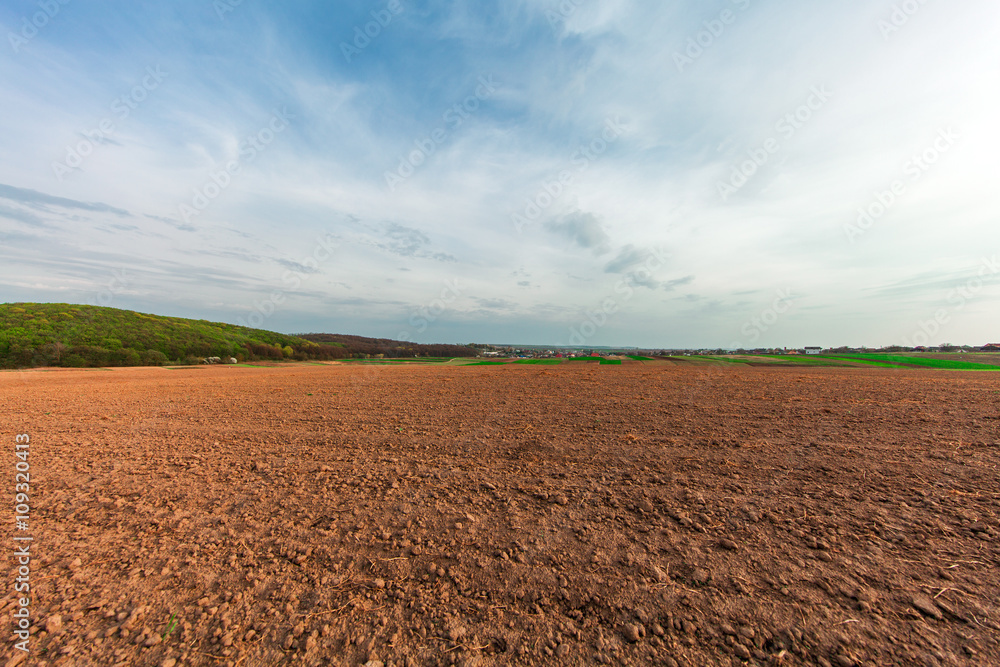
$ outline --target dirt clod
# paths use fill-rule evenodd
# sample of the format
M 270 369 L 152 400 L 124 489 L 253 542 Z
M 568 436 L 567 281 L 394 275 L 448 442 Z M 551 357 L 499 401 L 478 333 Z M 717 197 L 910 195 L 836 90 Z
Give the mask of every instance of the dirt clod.
M 933 618 L 939 620 L 943 618 L 941 611 L 930 598 L 922 595 L 914 595 L 911 600 L 912 605 L 920 612 L 925 615 Z
M 728 538 L 724 538 L 719 541 L 719 545 L 723 548 L 727 550 L 735 551 L 739 549 L 738 544 L 734 541 Z
M 627 624 L 624 629 L 624 637 L 631 642 L 639 642 L 645 635 L 645 631 L 642 625 L 638 624 Z

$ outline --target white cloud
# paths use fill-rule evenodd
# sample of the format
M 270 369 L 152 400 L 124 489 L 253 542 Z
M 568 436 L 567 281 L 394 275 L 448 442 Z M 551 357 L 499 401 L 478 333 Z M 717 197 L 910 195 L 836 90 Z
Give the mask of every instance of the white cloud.
M 357 18 L 346 9 L 311 18 L 247 7 L 225 21 L 194 7 L 156 9 L 148 35 L 119 34 L 107 43 L 88 43 L 54 31 L 31 42 L 30 52 L 0 62 L 1 91 L 11 110 L 10 131 L 0 138 L 0 184 L 79 202 L 97 202 L 130 215 L 35 207 L 0 198 L 1 282 L 28 299 L 34 284 L 62 292 L 100 281 L 116 266 L 154 267 L 156 276 L 142 286 L 144 303 L 207 313 L 230 303 L 229 321 L 311 252 L 318 234 L 336 234 L 343 248 L 271 322 L 290 329 L 314 329 L 308 318 L 327 317 L 331 306 L 352 317 L 353 332 L 395 336 L 410 304 L 427 303 L 450 277 L 466 280 L 469 309 L 456 308 L 427 331 L 427 339 L 490 338 L 501 320 L 505 331 L 560 338 L 616 279 L 608 264 L 648 248 L 670 248 L 670 268 L 649 283 L 672 289 L 642 290 L 593 341 L 597 344 L 728 345 L 744 322 L 788 286 L 801 295 L 796 313 L 771 332 L 777 344 L 892 343 L 947 298 L 945 285 L 917 282 L 903 305 L 872 286 L 915 279 L 936 265 L 961 276 L 998 244 L 992 177 L 1000 100 L 1000 49 L 993 35 L 1000 8 L 985 0 L 957 5 L 928 4 L 887 41 L 877 28 L 893 3 L 819 5 L 718 2 L 662 4 L 580 2 L 553 27 L 546 16 L 559 2 L 525 0 L 491 11 L 476 3 L 436 3 L 404 13 L 350 66 L 327 35 L 350 35 Z M 170 74 L 69 179 L 55 180 L 50 164 L 110 113 L 110 104 L 156 63 Z M 227 162 L 239 157 L 241 142 L 286 104 L 296 117 L 205 210 L 186 223 L 177 210 Z M 905 163 L 952 126 L 962 137 L 853 244 L 843 229 L 894 180 L 908 179 Z M 384 175 L 444 122 L 444 114 L 474 91 L 480 76 L 493 74 L 500 84 L 393 193 Z M 996 312 L 968 308 L 943 337 L 980 343 L 1000 322 Z M 673 56 L 728 7 L 736 19 L 682 72 Z M 717 186 L 771 138 L 779 148 L 724 202 Z M 818 85 L 832 93 L 790 137 L 775 124 L 800 108 Z M 591 160 L 578 151 L 598 139 L 610 118 L 627 129 Z M 510 220 L 548 189 L 551 200 L 520 234 Z M 109 31 L 149 9 L 108 19 L 81 14 L 79 26 L 104 20 Z M 80 251 L 105 253 L 86 266 L 71 262 Z M 155 43 L 163 33 L 177 41 L 172 52 Z M 59 245 L 43 247 L 54 229 L 63 234 Z M 561 171 L 572 176 L 553 196 Z M 203 289 L 192 289 L 191 274 L 205 279 Z M 155 32 L 184 23 L 188 32 Z

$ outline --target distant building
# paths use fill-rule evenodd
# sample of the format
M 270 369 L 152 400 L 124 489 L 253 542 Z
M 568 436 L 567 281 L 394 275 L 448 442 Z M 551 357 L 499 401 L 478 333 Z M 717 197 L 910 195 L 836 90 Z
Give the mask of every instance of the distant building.
M 804 348 L 806 354 L 813 355 L 817 355 L 821 353 L 822 347 L 808 346 Z

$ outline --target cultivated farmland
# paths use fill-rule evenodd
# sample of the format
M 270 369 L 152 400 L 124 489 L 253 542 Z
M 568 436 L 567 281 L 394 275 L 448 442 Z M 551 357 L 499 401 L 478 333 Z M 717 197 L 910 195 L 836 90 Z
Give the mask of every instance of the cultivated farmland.
M 733 665 L 1000 665 L 1000 486 L 1000 374 L 897 368 L 777 367 L 628 360 L 621 365 L 330 364 L 176 369 L 47 370 L 0 373 L 3 438 L 31 434 L 34 614 L 39 629 L 32 659 L 41 665 Z M 16 605 L 8 587 L 5 614 Z

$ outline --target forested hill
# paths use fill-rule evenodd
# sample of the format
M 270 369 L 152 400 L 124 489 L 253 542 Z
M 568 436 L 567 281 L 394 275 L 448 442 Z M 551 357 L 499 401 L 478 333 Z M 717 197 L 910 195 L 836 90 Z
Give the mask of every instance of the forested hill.
M 391 351 L 391 356 L 429 356 L 440 351 L 438 347 L 346 336 L 347 341 L 308 340 L 302 337 L 214 322 L 160 316 L 104 307 L 65 304 L 13 303 L 0 305 L 0 368 L 19 368 L 45 366 L 90 367 L 154 365 L 176 363 L 196 363 L 207 357 L 235 358 L 240 361 L 269 360 L 317 360 L 362 357 Z M 466 352 L 460 356 L 475 355 L 469 347 L 444 346 Z

